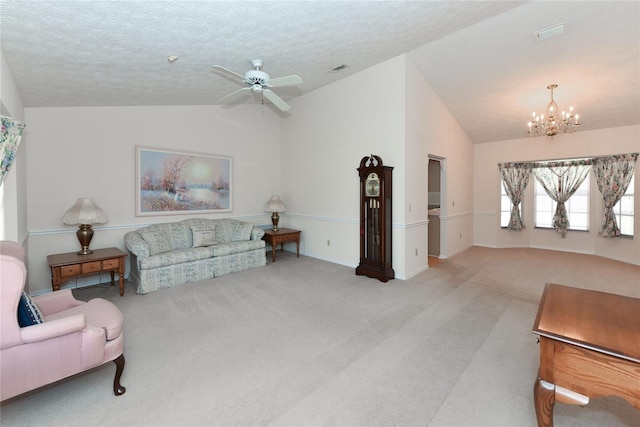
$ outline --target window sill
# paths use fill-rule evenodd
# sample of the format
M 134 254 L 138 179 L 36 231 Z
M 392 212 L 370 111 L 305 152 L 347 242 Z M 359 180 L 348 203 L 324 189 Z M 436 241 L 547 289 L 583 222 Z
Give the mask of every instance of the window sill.
M 552 227 L 548 227 L 534 226 L 534 229 L 541 230 L 550 230 L 554 231 L 556 230 Z M 568 232 L 584 232 L 589 233 L 590 231 L 591 230 L 572 229 L 571 228 L 566 231 Z

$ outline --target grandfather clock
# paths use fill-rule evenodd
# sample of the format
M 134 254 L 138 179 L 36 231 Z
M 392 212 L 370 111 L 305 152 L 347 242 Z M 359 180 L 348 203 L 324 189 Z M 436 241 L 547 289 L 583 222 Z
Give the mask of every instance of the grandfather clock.
M 363 157 L 358 168 L 360 184 L 360 261 L 356 271 L 356 275 L 364 275 L 385 282 L 394 278 L 394 272 L 392 268 L 392 240 L 391 236 L 392 224 L 392 173 L 393 167 L 384 166 L 381 158 L 373 154 L 367 157 Z

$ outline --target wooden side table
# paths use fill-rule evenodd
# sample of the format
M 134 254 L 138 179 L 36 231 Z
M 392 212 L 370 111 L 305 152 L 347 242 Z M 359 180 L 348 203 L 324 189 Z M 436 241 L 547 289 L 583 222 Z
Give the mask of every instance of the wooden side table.
M 640 410 L 640 299 L 548 283 L 543 293 L 532 332 L 540 336 L 540 363 L 539 374 L 534 386 L 534 398 L 537 421 L 540 427 L 553 426 L 553 409 L 556 401 L 569 404 L 586 405 L 592 397 L 605 396 L 619 396 Z
M 265 230 L 265 235 L 263 236 L 263 240 L 270 244 L 272 249 L 272 262 L 275 262 L 276 258 L 276 253 L 277 245 L 280 244 L 281 248 L 281 252 L 283 252 L 283 244 L 290 242 L 296 242 L 296 249 L 297 255 L 299 258 L 300 237 L 301 231 L 291 229 L 281 228 L 276 231 L 269 229 Z
M 124 296 L 124 280 L 125 266 L 124 261 L 127 255 L 126 253 L 117 248 L 113 247 L 112 248 L 96 249 L 90 254 L 84 255 L 80 255 L 75 252 L 49 255 L 47 258 L 51 271 L 53 292 L 60 290 L 60 285 L 70 278 L 88 274 L 94 274 L 109 271 L 111 275 L 111 285 L 114 286 L 114 276 L 117 271 L 119 278 L 120 295 Z

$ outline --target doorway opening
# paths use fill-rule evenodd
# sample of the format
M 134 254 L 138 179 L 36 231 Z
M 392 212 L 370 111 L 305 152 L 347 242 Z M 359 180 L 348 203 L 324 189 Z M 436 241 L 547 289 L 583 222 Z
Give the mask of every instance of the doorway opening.
M 429 155 L 428 162 L 428 180 L 427 184 L 428 192 L 428 234 L 427 238 L 428 258 L 428 263 L 429 267 L 435 266 L 440 259 L 444 258 L 444 237 L 442 220 L 444 214 L 443 209 L 446 205 L 444 202 L 445 198 L 444 189 L 446 188 L 444 184 L 445 177 L 444 158 L 433 155 Z

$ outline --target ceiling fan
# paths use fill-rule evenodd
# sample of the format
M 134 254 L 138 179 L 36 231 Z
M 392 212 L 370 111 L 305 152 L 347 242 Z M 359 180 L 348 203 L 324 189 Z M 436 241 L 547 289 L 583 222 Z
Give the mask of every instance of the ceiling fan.
M 212 68 L 221 72 L 232 78 L 248 85 L 222 98 L 221 101 L 227 99 L 245 91 L 250 91 L 254 93 L 260 93 L 282 111 L 288 111 L 291 107 L 280 97 L 269 88 L 300 84 L 303 82 L 299 76 L 293 75 L 282 77 L 272 78 L 265 72 L 261 70 L 263 60 L 255 59 L 250 62 L 255 69 L 247 71 L 244 76 L 218 65 L 213 65 Z

